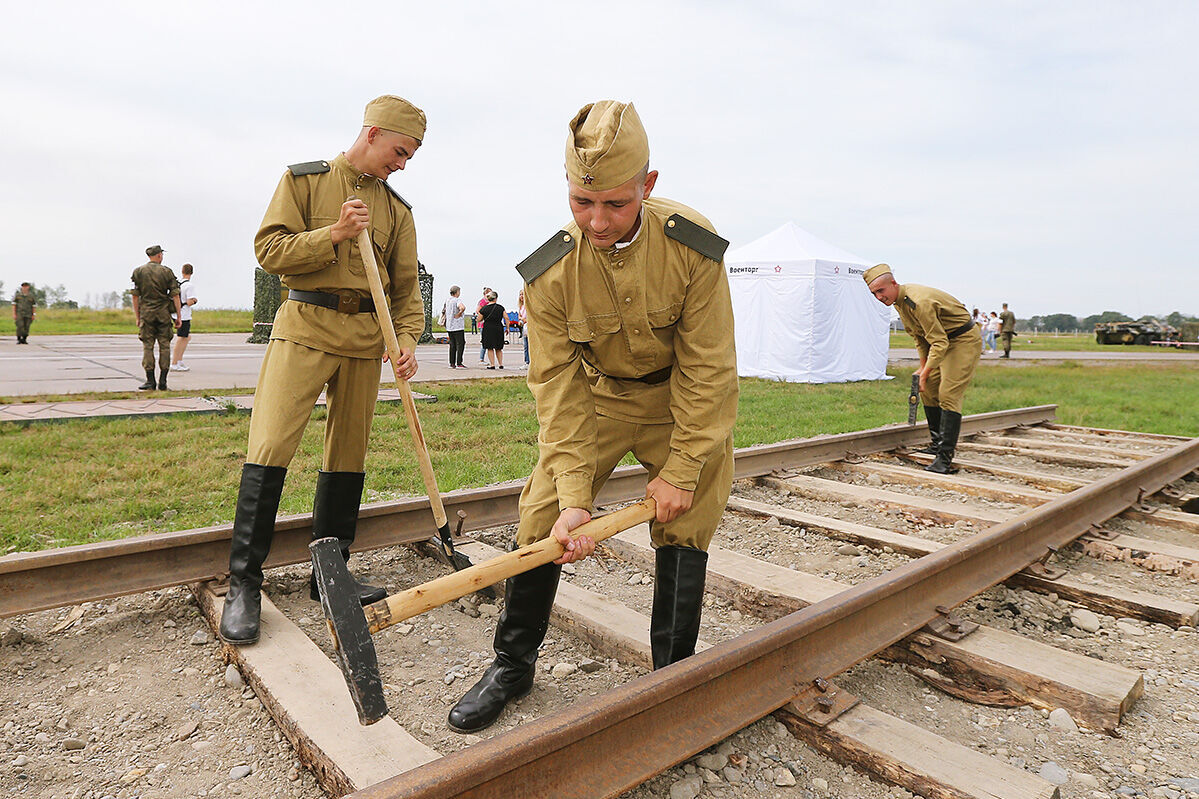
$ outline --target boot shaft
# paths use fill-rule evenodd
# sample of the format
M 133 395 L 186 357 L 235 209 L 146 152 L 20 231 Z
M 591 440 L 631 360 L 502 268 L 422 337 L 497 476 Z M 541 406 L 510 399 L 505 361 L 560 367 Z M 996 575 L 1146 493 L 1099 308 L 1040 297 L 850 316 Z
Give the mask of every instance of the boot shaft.
M 707 553 L 697 549 L 674 546 L 661 546 L 656 551 L 656 570 L 650 633 L 650 643 L 654 669 L 658 669 L 692 655 L 698 638 L 706 576 Z
M 493 642 L 498 662 L 511 669 L 530 669 L 534 666 L 539 648 L 547 631 L 561 570 L 560 564 L 549 563 L 510 578 L 505 583 L 505 607 L 499 618 Z
M 335 472 L 319 471 L 313 505 L 312 540 L 328 537 L 339 538 L 343 555 L 348 559 L 350 547 L 355 539 L 365 475 L 360 472 Z
M 286 467 L 273 467 L 247 463 L 243 467 L 239 489 L 231 542 L 230 563 L 230 573 L 245 583 L 256 587 L 261 585 L 263 577 L 262 566 L 269 552 L 286 471 Z

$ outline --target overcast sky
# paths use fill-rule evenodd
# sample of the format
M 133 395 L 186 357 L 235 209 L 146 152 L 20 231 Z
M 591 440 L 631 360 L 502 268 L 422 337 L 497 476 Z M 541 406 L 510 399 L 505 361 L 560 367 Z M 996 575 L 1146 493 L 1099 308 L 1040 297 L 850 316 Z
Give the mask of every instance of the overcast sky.
M 513 308 L 520 282 L 512 267 L 569 220 L 562 163 L 566 123 L 584 103 L 605 97 L 634 101 L 649 133 L 658 194 L 696 207 L 737 247 L 790 220 L 845 250 L 892 265 L 899 280 L 934 285 L 987 310 L 1007 300 L 1018 315 L 1100 312 L 1199 314 L 1199 102 L 1199 2 L 857 3 L 762 2 L 426 3 L 61 3 L 7 5 L 0 48 L 2 250 L 0 276 L 8 295 L 21 280 L 66 287 L 79 303 L 126 287 L 148 244 L 162 244 L 168 266 L 194 263 L 201 307 L 251 307 L 254 232 L 286 164 L 332 157 L 353 142 L 365 102 L 382 93 L 400 94 L 425 109 L 429 122 L 425 145 L 391 184 L 413 204 L 421 259 L 435 276 L 438 299 L 456 282 L 472 301 L 486 282 Z

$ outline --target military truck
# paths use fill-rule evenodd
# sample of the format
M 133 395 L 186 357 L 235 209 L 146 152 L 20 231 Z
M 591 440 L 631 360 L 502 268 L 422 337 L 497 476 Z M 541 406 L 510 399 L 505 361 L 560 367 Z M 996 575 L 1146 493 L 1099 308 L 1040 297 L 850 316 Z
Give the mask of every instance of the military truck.
M 1099 323 L 1095 324 L 1095 334 L 1097 343 L 1102 345 L 1115 344 L 1134 344 L 1147 345 L 1154 341 L 1172 341 L 1178 339 L 1178 330 L 1172 326 L 1157 320 Z

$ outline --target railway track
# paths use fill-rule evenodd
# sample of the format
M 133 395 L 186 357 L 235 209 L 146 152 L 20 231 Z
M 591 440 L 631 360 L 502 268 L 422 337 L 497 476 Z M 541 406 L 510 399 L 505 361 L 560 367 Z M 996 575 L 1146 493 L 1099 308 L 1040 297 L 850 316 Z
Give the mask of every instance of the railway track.
M 1199 516 L 1183 511 L 1199 484 L 1184 479 L 1199 466 L 1199 440 L 1055 426 L 1049 406 L 965 418 L 962 435 L 977 439 L 959 474 L 941 477 L 915 468 L 921 458 L 903 448 L 921 442 L 925 430 L 898 426 L 738 451 L 735 493 L 711 554 L 708 593 L 731 621 L 695 656 L 658 672 L 648 672 L 648 621 L 637 612 L 636 588 L 622 588 L 612 571 L 652 574 L 647 530 L 633 530 L 612 540 L 594 573 L 564 580 L 553 621 L 561 632 L 624 675 L 611 690 L 573 697 L 561 710 L 514 722 L 484 741 L 427 734 L 414 708 L 383 729 L 358 728 L 339 670 L 327 661 L 327 635 L 306 636 L 284 611 L 296 606 L 285 596 L 265 610 L 263 643 L 227 652 L 328 793 L 368 798 L 466 796 L 616 796 L 654 779 L 770 715 L 818 752 L 924 796 L 1055 796 L 1058 788 L 1042 775 L 942 738 L 876 708 L 829 681 L 866 661 L 903 669 L 954 698 L 987 706 L 1061 708 L 1086 729 L 1116 734 L 1145 691 L 1142 672 L 1026 638 L 1010 627 L 974 624 L 950 610 L 964 604 L 1003 623 L 1002 597 L 1027 591 L 1104 616 L 1189 630 L 1199 619 L 1196 590 L 1148 590 L 1155 579 L 1192 588 L 1199 577 Z M 219 619 L 220 576 L 227 553 L 228 529 L 220 527 L 0 559 L 0 615 L 9 616 L 191 582 L 211 624 Z M 361 540 L 366 550 L 419 541 L 428 532 L 428 503 L 414 500 L 364 507 Z M 516 515 L 517 483 L 446 495 L 446 510 L 467 512 L 467 527 L 498 546 Z M 271 566 L 306 561 L 308 518 L 281 519 Z M 628 467 L 615 474 L 600 502 L 610 505 L 641 496 L 645 473 Z M 416 659 L 400 635 L 378 637 L 385 673 Z M 481 541 L 462 542 L 476 560 L 499 552 Z M 390 685 L 393 706 L 422 684 Z M 1106 579 L 1086 581 L 1073 573 L 1082 562 Z M 293 660 L 310 664 L 305 683 L 297 686 Z M 474 679 L 469 662 L 450 694 Z M 835 557 L 834 547 L 853 547 L 866 555 Z

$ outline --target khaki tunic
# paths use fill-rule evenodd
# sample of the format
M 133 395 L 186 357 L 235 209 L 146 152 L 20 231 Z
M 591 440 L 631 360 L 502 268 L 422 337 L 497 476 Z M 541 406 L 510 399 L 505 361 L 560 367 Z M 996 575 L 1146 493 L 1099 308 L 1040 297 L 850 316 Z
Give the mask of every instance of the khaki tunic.
M 380 359 L 385 347 L 376 313 L 349 314 L 297 301 L 283 301 L 275 317 L 270 341 L 262 363 L 250 425 L 247 458 L 253 464 L 287 467 L 294 455 L 321 389 L 327 389 L 328 412 L 322 468 L 327 471 L 362 472 L 380 379 Z M 352 195 L 362 200 L 370 211 L 370 235 L 400 348 L 413 348 L 424 327 L 424 310 L 419 288 L 415 227 L 410 209 L 377 178 L 354 171 L 344 155 L 336 157 L 327 172 L 298 176 L 284 172 L 255 239 L 255 252 L 264 271 L 280 275 L 284 288 L 371 298 L 363 259 L 355 238 L 333 247 L 330 229 L 340 215 L 341 205 Z
M 559 511 L 568 507 L 588 508 L 613 467 L 626 452 L 632 452 L 648 470 L 678 488 L 695 491 L 692 510 L 668 525 L 654 525 L 654 542 L 706 548 L 727 499 L 732 477 L 732 430 L 736 415 L 738 389 L 730 293 L 723 265 L 665 235 L 666 219 L 677 213 L 710 230 L 712 224 L 691 209 L 667 200 L 652 198 L 644 202 L 639 233 L 626 248 L 596 249 L 573 223 L 564 230 L 576 240 L 574 249 L 525 287 L 530 355 L 528 382 L 536 401 L 540 425 L 538 465 L 522 496 L 519 539 L 523 544 L 546 536 Z M 673 366 L 669 379 L 654 386 L 634 379 Z
M 961 414 L 963 398 L 981 355 L 981 334 L 964 305 L 947 293 L 934 288 L 913 284 L 900 284 L 895 307 L 907 332 L 912 336 L 922 360 L 930 368 L 921 402 Z M 948 334 L 970 323 L 969 331 L 950 339 Z
M 263 270 L 280 276 L 285 288 L 367 298 L 371 295 L 356 237 L 333 247 L 329 228 L 339 219 L 341 205 L 353 194 L 370 208 L 370 233 L 400 348 L 413 348 L 424 328 L 424 310 L 419 289 L 415 225 L 411 212 L 378 178 L 355 171 L 343 154 L 331 160 L 329 172 L 298 176 L 287 170 L 279 182 L 255 239 L 255 252 Z M 271 339 L 291 341 L 319 351 L 355 358 L 380 359 L 385 349 L 378 320 L 374 313 L 347 314 L 319 306 L 292 301 L 282 303 L 274 320 Z

